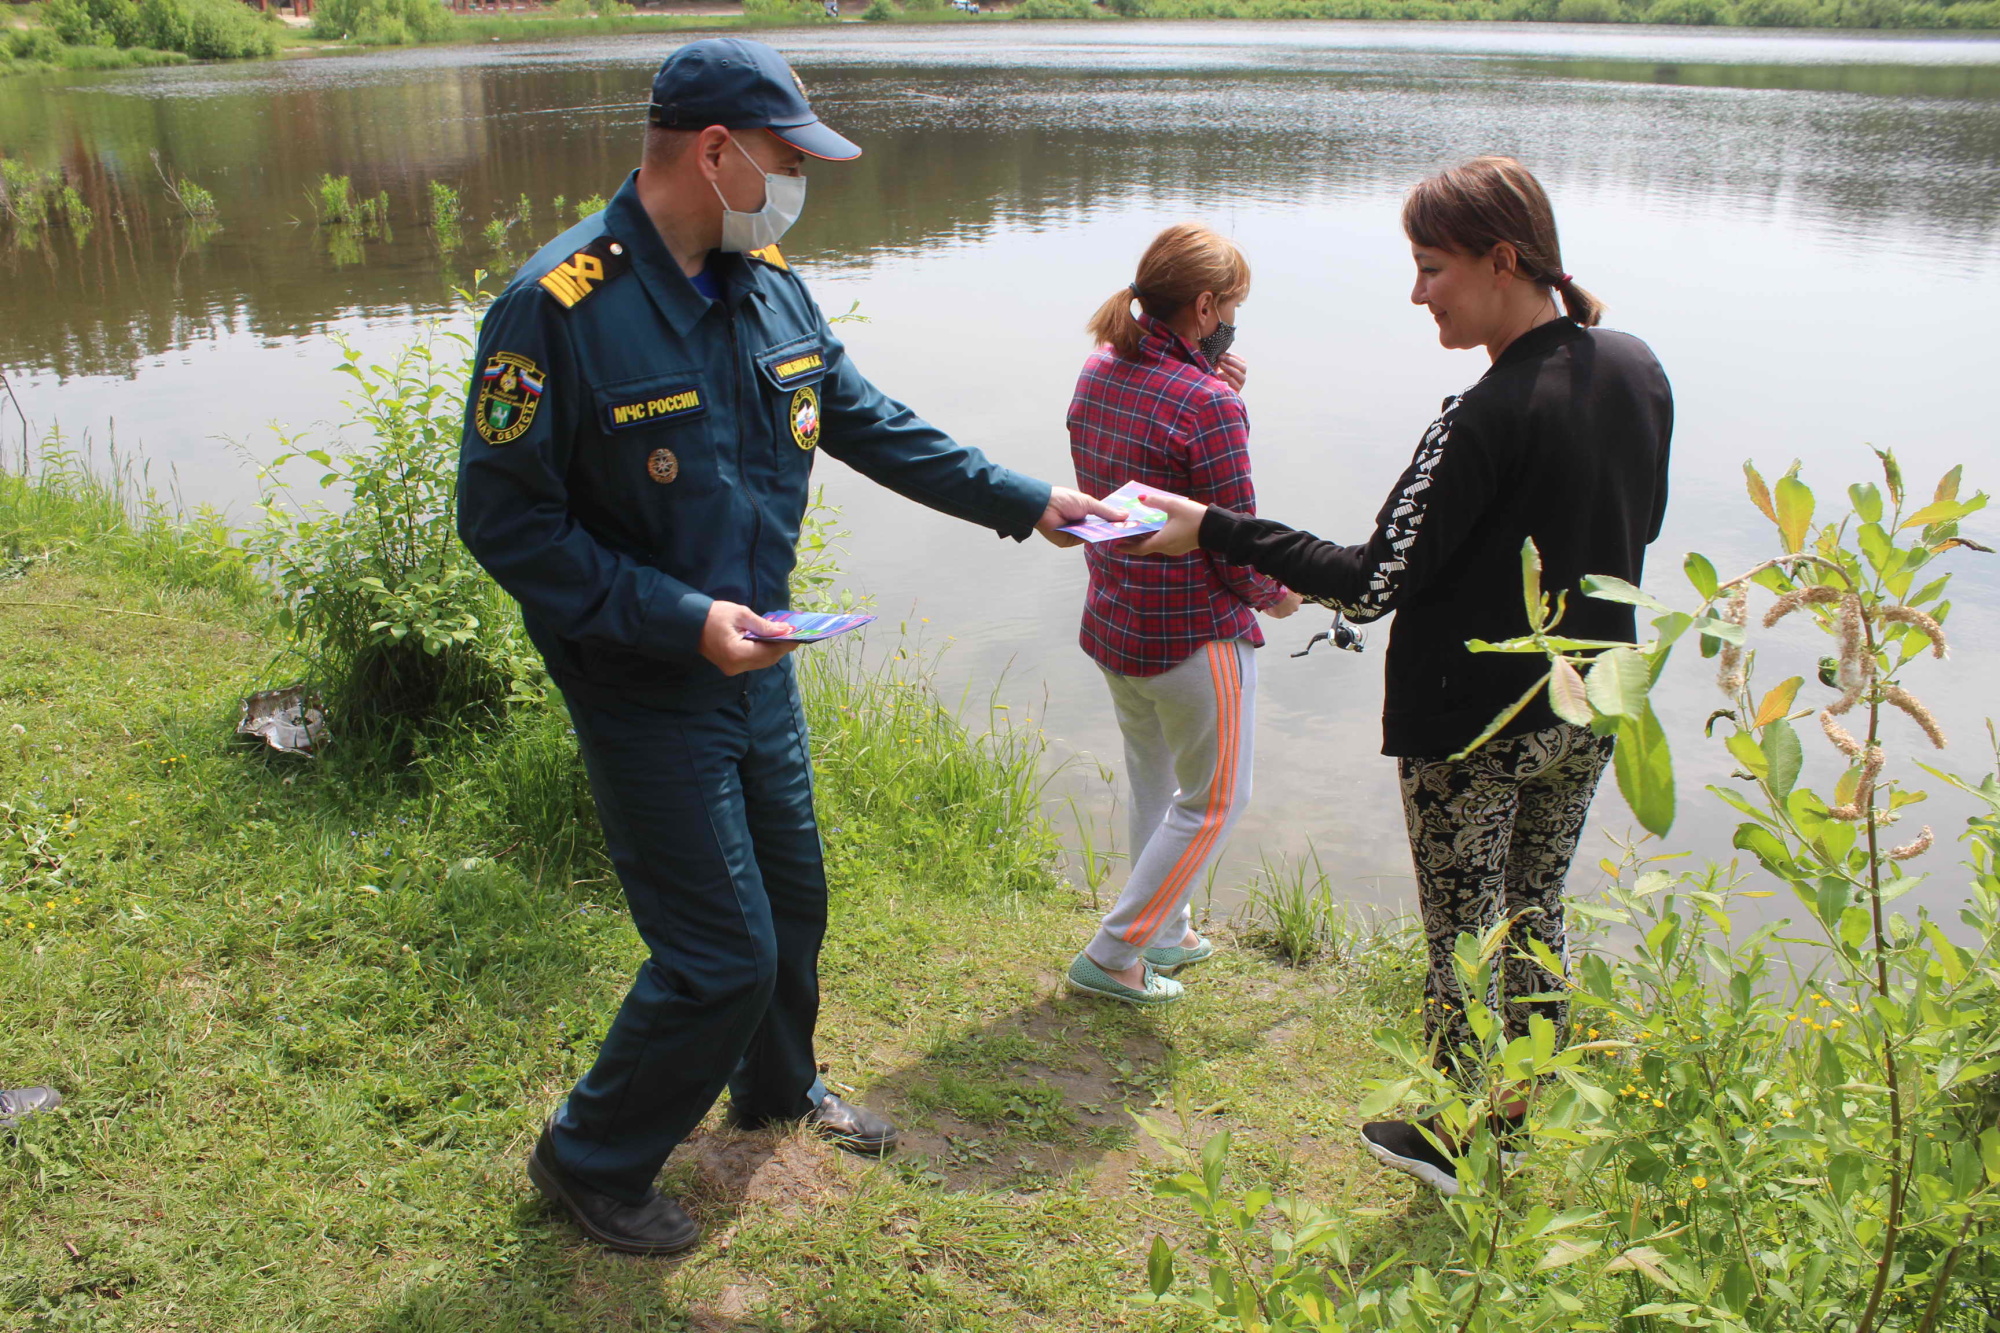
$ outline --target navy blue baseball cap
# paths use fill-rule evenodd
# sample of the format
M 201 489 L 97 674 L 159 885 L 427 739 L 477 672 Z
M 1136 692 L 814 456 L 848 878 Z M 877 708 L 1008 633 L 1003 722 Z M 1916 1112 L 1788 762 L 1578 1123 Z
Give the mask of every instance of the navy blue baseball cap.
M 760 42 L 734 37 L 699 40 L 680 47 L 665 60 L 654 78 L 648 123 L 665 128 L 699 130 L 715 124 L 732 129 L 765 128 L 790 145 L 811 156 L 828 160 L 850 160 L 860 156 L 862 149 L 818 120 L 807 99 L 802 84 L 776 49 Z

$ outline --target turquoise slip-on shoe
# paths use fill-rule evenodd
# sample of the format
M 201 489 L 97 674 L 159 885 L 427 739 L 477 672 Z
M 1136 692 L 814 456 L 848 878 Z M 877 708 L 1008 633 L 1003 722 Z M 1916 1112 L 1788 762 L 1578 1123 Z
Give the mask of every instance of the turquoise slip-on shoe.
M 1085 953 L 1079 953 L 1068 970 L 1067 981 L 1071 990 L 1143 1007 L 1159 1007 L 1180 999 L 1185 991 L 1179 983 L 1161 974 L 1149 964 L 1144 969 L 1144 989 L 1136 989 L 1125 985 L 1108 974 Z
M 1171 977 L 1183 970 L 1211 960 L 1217 951 L 1213 943 L 1205 937 L 1198 937 L 1198 944 L 1192 947 L 1170 946 L 1147 948 L 1142 951 L 1142 957 L 1162 975 Z

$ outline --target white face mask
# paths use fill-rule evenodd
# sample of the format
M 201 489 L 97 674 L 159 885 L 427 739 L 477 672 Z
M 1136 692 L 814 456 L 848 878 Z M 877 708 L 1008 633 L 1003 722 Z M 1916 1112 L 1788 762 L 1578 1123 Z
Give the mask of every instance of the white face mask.
M 723 223 L 720 249 L 732 252 L 751 252 L 775 245 L 802 214 L 807 182 L 803 176 L 786 176 L 766 172 L 766 201 L 757 212 L 743 212 L 731 209 L 715 182 L 710 182 L 723 206 Z M 752 165 L 762 168 L 732 135 L 731 141 Z

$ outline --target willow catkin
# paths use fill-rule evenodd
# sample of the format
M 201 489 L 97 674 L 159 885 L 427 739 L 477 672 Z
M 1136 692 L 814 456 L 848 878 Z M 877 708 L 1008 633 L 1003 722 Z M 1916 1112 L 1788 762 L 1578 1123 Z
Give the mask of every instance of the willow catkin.
M 1850 803 L 1840 806 L 1828 807 L 1828 817 L 1845 822 L 1857 822 L 1872 812 L 1874 784 L 1885 762 L 1885 753 L 1880 745 L 1870 744 L 1865 749 L 1854 795 Z
M 1844 688 L 1852 688 L 1857 684 L 1863 684 L 1874 675 L 1873 653 L 1867 650 L 1864 608 L 1859 595 L 1851 592 L 1840 596 L 1839 642 L 1840 646 L 1838 680 Z
M 1840 594 L 1837 589 L 1823 585 L 1810 585 L 1781 594 L 1777 601 L 1765 615 L 1762 622 L 1765 628 L 1772 628 L 1783 618 L 1799 607 L 1811 603 L 1829 603 L 1839 600 Z
M 1743 650 L 1741 646 L 1724 642 L 1719 655 L 1718 684 L 1723 692 L 1733 699 L 1742 693 L 1747 683 L 1743 667 Z M 1723 607 L 1722 620 L 1740 628 L 1746 625 L 1748 617 L 1748 586 L 1739 584 Z
M 1831 743 L 1844 754 L 1850 758 L 1859 757 L 1862 748 L 1860 743 L 1842 726 L 1835 720 L 1833 709 L 1829 707 L 1820 713 L 1820 722 L 1823 732 Z
M 1947 643 L 1940 624 L 1931 616 L 1914 608 L 1903 605 L 1892 605 L 1875 607 L 1875 614 L 1883 621 L 1915 626 L 1929 639 L 1932 654 L 1935 659 L 1943 659 L 1947 652 Z
M 1904 861 L 1915 857 L 1930 849 L 1933 843 L 1933 829 L 1928 825 L 1924 825 L 1915 839 L 1910 843 L 1891 849 L 1888 854 L 1892 861 Z
M 1884 689 L 1883 696 L 1885 700 L 1901 709 L 1917 723 L 1936 748 L 1945 748 L 1946 740 L 1938 723 L 1927 707 L 1899 685 L 1891 684 Z

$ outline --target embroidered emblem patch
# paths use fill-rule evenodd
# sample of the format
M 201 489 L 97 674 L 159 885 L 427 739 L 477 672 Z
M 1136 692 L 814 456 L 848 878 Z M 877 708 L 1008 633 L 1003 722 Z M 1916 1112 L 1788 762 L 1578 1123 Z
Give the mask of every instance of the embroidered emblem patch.
M 668 448 L 659 448 L 650 453 L 646 462 L 647 473 L 651 480 L 662 485 L 670 484 L 676 480 L 679 474 L 679 462 L 675 454 Z
M 705 411 L 705 401 L 698 385 L 687 385 L 647 391 L 644 396 L 619 399 L 605 404 L 605 428 L 610 432 L 672 419 L 699 415 Z
M 792 436 L 798 447 L 804 450 L 813 450 L 819 441 L 820 431 L 820 404 L 816 393 L 811 387 L 799 389 L 792 397 L 789 412 L 789 419 Z
M 499 352 L 489 360 L 482 372 L 474 419 L 478 435 L 490 446 L 503 446 L 519 438 L 531 427 L 544 392 L 544 377 L 539 367 L 530 359 L 508 352 Z

